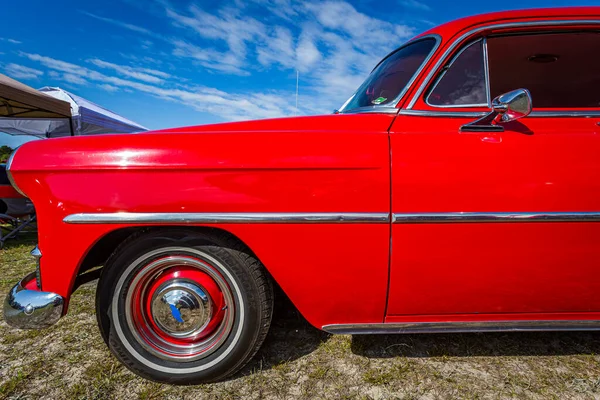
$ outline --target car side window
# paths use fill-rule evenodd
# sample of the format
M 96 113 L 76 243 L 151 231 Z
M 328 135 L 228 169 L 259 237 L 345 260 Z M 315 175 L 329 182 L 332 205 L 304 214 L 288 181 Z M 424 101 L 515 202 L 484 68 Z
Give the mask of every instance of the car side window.
M 488 37 L 487 42 L 489 65 L 490 93 L 492 98 L 515 89 L 524 88 L 530 91 L 534 109 L 553 108 L 600 108 L 600 75 L 597 70 L 600 63 L 600 32 L 565 32 L 563 33 L 552 33 Z
M 487 106 L 488 101 L 487 97 L 486 86 L 483 41 L 481 39 L 468 45 L 459 52 L 443 70 L 427 97 L 427 104 L 438 107 L 464 107 Z

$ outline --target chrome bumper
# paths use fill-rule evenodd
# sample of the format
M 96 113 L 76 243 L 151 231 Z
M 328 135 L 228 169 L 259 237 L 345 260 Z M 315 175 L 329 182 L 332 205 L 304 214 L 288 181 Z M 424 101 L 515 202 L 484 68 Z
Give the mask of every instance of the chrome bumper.
M 51 326 L 59 320 L 62 314 L 64 303 L 63 297 L 55 293 L 26 289 L 26 286 L 36 279 L 36 274 L 34 272 L 29 274 L 13 287 L 5 299 L 3 312 L 5 321 L 11 326 L 22 329 L 39 329 Z

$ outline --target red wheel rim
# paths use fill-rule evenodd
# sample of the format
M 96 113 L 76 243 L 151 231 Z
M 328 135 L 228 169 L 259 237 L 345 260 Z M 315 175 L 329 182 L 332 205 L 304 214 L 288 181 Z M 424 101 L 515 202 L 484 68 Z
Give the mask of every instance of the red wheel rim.
M 206 357 L 218 348 L 227 338 L 233 327 L 234 304 L 232 294 L 228 284 L 215 266 L 200 258 L 188 255 L 169 255 L 152 261 L 140 269 L 133 279 L 127 292 L 125 304 L 125 314 L 129 328 L 139 343 L 149 351 L 160 358 L 181 361 L 190 361 Z

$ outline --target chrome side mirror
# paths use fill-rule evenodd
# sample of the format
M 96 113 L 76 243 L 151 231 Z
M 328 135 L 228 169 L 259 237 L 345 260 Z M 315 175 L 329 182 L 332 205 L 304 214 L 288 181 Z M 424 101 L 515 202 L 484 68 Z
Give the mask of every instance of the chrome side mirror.
M 530 93 L 527 89 L 517 89 L 499 96 L 492 101 L 492 106 L 493 112 L 497 113 L 496 122 L 503 123 L 513 121 L 526 116 L 530 114 L 532 110 L 532 101 Z
M 517 120 L 530 114 L 532 110 L 532 101 L 530 93 L 527 89 L 517 89 L 501 95 L 495 98 L 492 102 L 492 111 L 488 114 L 481 118 L 468 124 L 462 126 L 460 130 L 465 132 L 490 131 L 503 131 L 504 129 L 500 124 Z

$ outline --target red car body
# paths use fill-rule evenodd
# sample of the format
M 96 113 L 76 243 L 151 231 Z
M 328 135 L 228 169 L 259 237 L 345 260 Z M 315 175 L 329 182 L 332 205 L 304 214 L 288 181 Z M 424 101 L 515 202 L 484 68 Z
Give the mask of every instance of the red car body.
M 34 201 L 38 214 L 41 288 L 28 287 L 60 295 L 67 305 L 78 276 L 98 260 L 103 261 L 117 245 L 115 232 L 150 226 L 177 226 L 214 227 L 231 233 L 248 246 L 301 313 L 314 327 L 340 333 L 525 329 L 600 329 L 600 108 L 534 110 L 528 117 L 505 124 L 502 131 L 461 131 L 461 127 L 491 110 L 487 107 L 436 108 L 427 104 L 422 96 L 444 64 L 465 42 L 481 36 L 524 32 L 593 30 L 600 28 L 600 7 L 505 12 L 461 19 L 430 30 L 419 37 L 437 37 L 437 45 L 394 106 L 363 109 L 332 115 L 231 123 L 166 130 L 142 134 L 68 138 L 30 142 L 20 147 L 9 168 L 15 185 Z

